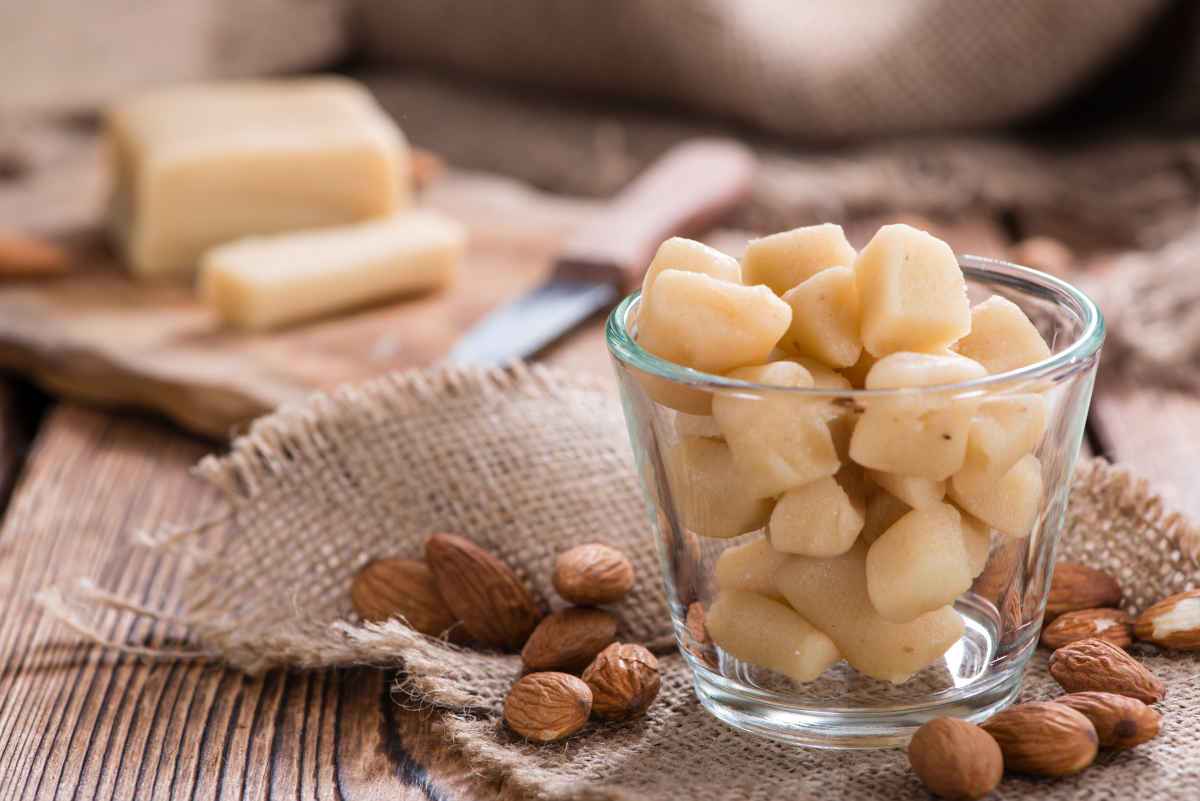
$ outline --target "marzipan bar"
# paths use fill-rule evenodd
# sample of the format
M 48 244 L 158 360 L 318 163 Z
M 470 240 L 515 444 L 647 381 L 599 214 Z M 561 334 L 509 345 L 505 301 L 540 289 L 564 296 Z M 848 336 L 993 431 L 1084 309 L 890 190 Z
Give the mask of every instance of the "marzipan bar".
M 245 236 L 338 225 L 387 215 L 408 204 L 410 176 L 409 149 L 401 132 L 362 86 L 347 79 L 325 77 L 293 80 L 236 81 L 183 86 L 147 93 L 116 104 L 106 115 L 114 182 L 108 221 L 132 272 L 140 278 L 187 277 L 194 271 L 201 255 L 210 247 Z
M 204 256 L 201 277 L 201 294 L 226 323 L 249 329 L 264 329 L 376 301 L 399 294 L 439 288 L 453 281 L 466 244 L 465 229 L 458 223 L 433 211 L 410 211 L 381 220 L 321 230 L 245 239 L 215 248 Z

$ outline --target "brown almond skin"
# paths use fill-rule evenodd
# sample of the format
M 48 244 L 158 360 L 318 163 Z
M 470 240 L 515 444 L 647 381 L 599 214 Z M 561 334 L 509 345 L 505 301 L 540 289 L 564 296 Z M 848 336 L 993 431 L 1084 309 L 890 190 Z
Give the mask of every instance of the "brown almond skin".
M 1050 620 L 1066 612 L 1094 608 L 1118 607 L 1122 596 L 1122 591 L 1118 581 L 1108 573 L 1081 564 L 1069 562 L 1058 562 L 1055 567 L 1046 607 L 1046 619 Z
M 1082 714 L 1091 721 L 1096 731 L 1101 748 L 1120 750 L 1131 748 L 1153 739 L 1160 731 L 1161 715 L 1155 710 L 1136 699 L 1108 692 L 1080 692 L 1057 697 L 1054 702 L 1069 706 Z
M 544 614 L 535 597 L 510 568 L 497 558 L 460 535 L 438 533 L 430 537 L 426 545 L 426 559 L 436 581 L 440 594 L 471 637 L 486 646 L 513 651 L 520 649 Z
M 1064 613 L 1045 626 L 1041 635 L 1041 644 L 1053 650 L 1083 639 L 1096 638 L 1105 640 L 1121 648 L 1128 648 L 1132 643 L 1133 626 L 1130 616 L 1122 610 L 1114 609 L 1089 609 Z
M 992 736 L 975 724 L 955 718 L 939 718 L 923 724 L 915 733 L 908 747 L 908 757 L 913 770 L 927 788 L 934 794 L 950 801 L 973 801 L 987 795 L 997 786 L 1002 777 L 1004 765 L 1000 747 Z
M 690 604 L 686 612 L 685 625 L 688 632 L 695 643 L 703 645 L 709 643 L 709 638 L 706 627 L 706 611 L 702 602 L 697 601 Z
M 542 672 L 527 674 L 514 684 L 506 698 L 503 713 L 506 724 L 516 733 L 532 741 L 543 743 L 562 739 L 579 731 L 586 723 L 592 710 L 592 691 L 582 680 L 569 674 L 558 672 Z
M 1040 776 L 1055 777 L 1076 774 L 1092 764 L 1098 751 L 1098 736 L 1093 726 L 1086 716 L 1066 705 L 1049 702 L 1032 702 L 1013 706 L 995 715 L 983 725 L 983 729 L 995 739 L 1002 751 L 1005 770 Z
M 987 599 L 1000 606 L 1005 598 L 1008 590 L 1014 582 L 1019 565 L 1028 549 L 1028 538 L 1003 537 L 992 552 L 982 573 L 974 580 L 971 591 L 977 595 Z
M 1138 639 L 1150 642 L 1165 648 L 1177 650 L 1200 650 L 1200 589 L 1175 594 L 1168 597 L 1146 609 L 1137 619 L 1134 625 L 1134 630 Z M 1190 616 L 1194 624 L 1178 631 L 1162 635 L 1156 633 L 1155 621 L 1160 617 L 1175 609 L 1181 602 L 1186 602 L 1190 612 L 1190 607 L 1196 606 L 1195 614 Z
M 402 618 L 414 629 L 427 635 L 438 636 L 450 630 L 458 620 L 439 592 L 432 572 L 424 562 L 408 559 L 386 558 L 373 561 L 359 571 L 351 585 L 351 600 L 356 613 L 365 621 L 378 622 L 393 618 Z
M 613 721 L 629 720 L 644 715 L 659 693 L 661 682 L 658 659 L 647 649 L 637 644 L 615 643 L 602 650 L 581 676 L 593 692 L 593 715 L 603 719 Z
M 1068 693 L 1094 691 L 1109 692 L 1137 699 L 1147 704 L 1161 701 L 1166 695 L 1166 686 L 1143 665 L 1121 649 L 1104 640 L 1093 638 L 1078 641 L 1058 649 L 1049 658 L 1049 673 Z
M 598 605 L 614 603 L 621 600 L 632 589 L 635 579 L 635 571 L 629 559 L 619 550 L 603 544 L 593 543 L 571 548 L 558 556 L 552 578 L 553 585 L 560 596 L 571 603 L 581 605 Z
M 618 624 L 616 617 L 607 611 L 584 607 L 571 607 L 551 614 L 541 621 L 530 636 L 521 653 L 523 663 L 526 669 L 532 671 L 559 670 L 570 672 L 582 670 L 607 646 L 615 641 Z
M 689 637 L 684 646 L 687 651 L 713 669 L 717 669 L 717 659 L 706 626 L 706 612 L 703 603 L 698 600 L 688 605 L 685 620 L 685 624 Z

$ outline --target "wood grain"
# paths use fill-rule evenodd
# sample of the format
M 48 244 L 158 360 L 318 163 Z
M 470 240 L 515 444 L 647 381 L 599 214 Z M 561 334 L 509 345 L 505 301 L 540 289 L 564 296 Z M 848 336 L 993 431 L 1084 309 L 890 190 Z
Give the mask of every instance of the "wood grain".
M 188 286 L 138 284 L 129 279 L 102 241 L 81 237 L 75 248 L 77 265 L 73 273 L 54 280 L 0 282 L 0 365 L 27 373 L 55 393 L 97 404 L 138 406 L 161 412 L 193 431 L 222 439 L 251 419 L 283 403 L 300 400 L 314 390 L 365 379 L 391 370 L 432 364 L 443 358 L 460 334 L 493 308 L 524 293 L 547 276 L 563 239 L 596 213 L 597 202 L 549 196 L 506 178 L 447 171 L 422 195 L 422 205 L 449 213 L 468 227 L 470 242 L 457 284 L 445 292 L 414 295 L 334 317 L 263 333 L 245 333 L 225 328 Z M 604 352 L 598 325 L 594 322 L 588 337 L 592 351 Z
M 1200 520 L 1200 483 L 1198 479 L 1197 460 L 1200 455 L 1200 399 L 1194 395 L 1126 380 L 1116 375 L 1109 375 L 1102 370 L 1096 389 L 1092 407 L 1092 425 L 1105 455 L 1112 461 L 1123 463 L 1151 482 L 1173 508 L 1188 515 L 1194 520 Z
M 33 428 L 36 424 L 36 413 L 31 409 L 32 404 L 22 397 L 16 385 L 0 376 L 0 514 L 2 514 L 17 478 L 33 434 Z
M 396 726 L 389 676 L 379 671 L 272 673 L 258 679 L 197 662 L 148 663 L 82 644 L 69 629 L 46 619 L 31 597 L 40 588 L 74 575 L 91 574 L 134 598 L 175 599 L 179 576 L 154 555 L 125 546 L 127 534 L 136 527 L 198 515 L 214 501 L 209 491 L 187 476 L 187 469 L 207 446 L 143 419 L 111 417 L 69 405 L 52 410 L 41 429 L 0 533 L 0 753 L 0 800 L 67 798 L 142 799 L 159 798 L 452 799 L 408 753 Z M 179 634 L 162 625 L 106 614 L 99 619 L 101 629 L 113 639 L 162 644 Z

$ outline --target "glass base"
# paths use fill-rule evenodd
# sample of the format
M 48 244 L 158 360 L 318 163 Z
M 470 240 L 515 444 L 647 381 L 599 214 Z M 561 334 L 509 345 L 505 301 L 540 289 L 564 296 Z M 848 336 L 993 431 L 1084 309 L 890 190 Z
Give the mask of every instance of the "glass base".
M 747 697 L 737 685 L 708 670 L 701 669 L 694 672 L 694 686 L 701 704 L 718 719 L 737 729 L 785 743 L 807 747 L 833 749 L 866 749 L 904 746 L 917 728 L 928 721 L 940 717 L 957 717 L 973 722 L 982 721 L 1013 703 L 1020 691 L 1021 677 L 1017 671 L 986 687 L 973 688 L 957 697 L 919 706 L 855 710 L 806 709 L 794 704 L 772 704 L 759 697 Z
M 1036 626 L 1022 632 L 1018 642 L 1001 647 L 996 638 L 995 621 L 986 611 L 995 608 L 964 599 L 957 605 L 967 624 L 966 633 L 941 660 L 900 686 L 871 680 L 841 662 L 816 681 L 798 686 L 720 651 L 714 660 L 704 660 L 684 651 L 693 669 L 695 691 L 702 705 L 715 717 L 738 729 L 795 745 L 820 748 L 853 749 L 902 746 L 923 723 L 939 717 L 954 717 L 979 722 L 1011 704 L 1019 693 L 1023 670 L 1036 645 Z

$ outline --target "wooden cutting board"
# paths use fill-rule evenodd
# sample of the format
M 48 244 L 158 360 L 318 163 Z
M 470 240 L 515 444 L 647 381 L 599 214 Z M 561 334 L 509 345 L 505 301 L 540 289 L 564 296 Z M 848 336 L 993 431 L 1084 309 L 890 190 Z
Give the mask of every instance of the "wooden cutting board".
M 487 311 L 531 288 L 544 277 L 563 239 L 598 209 L 598 203 L 542 194 L 510 179 L 448 170 L 423 192 L 421 204 L 447 212 L 468 226 L 471 243 L 457 284 L 448 291 L 411 297 L 334 318 L 263 334 L 248 334 L 224 329 L 187 287 L 150 287 L 130 282 L 99 236 L 81 247 L 78 269 L 60 279 L 0 284 L 0 365 L 25 372 L 54 392 L 91 402 L 142 407 L 162 412 L 191 430 L 217 438 L 228 437 L 251 419 L 313 391 L 397 369 L 433 364 L 445 355 L 458 336 Z M 546 354 L 548 360 L 610 376 L 598 319 Z M 78 185 L 97 186 L 93 176 L 81 176 Z M 81 160 L 76 170 L 95 169 L 93 161 Z

